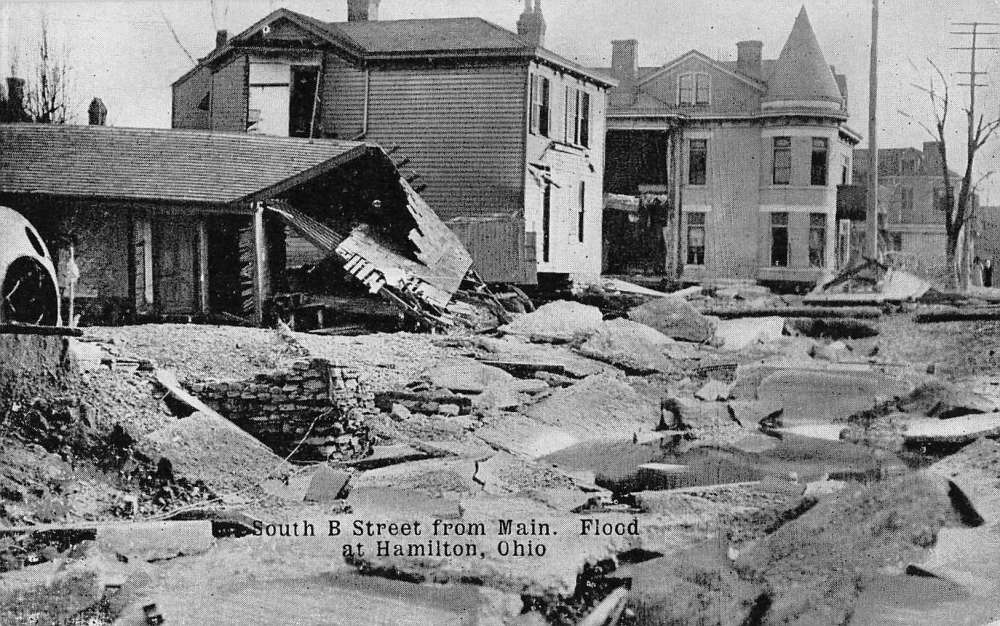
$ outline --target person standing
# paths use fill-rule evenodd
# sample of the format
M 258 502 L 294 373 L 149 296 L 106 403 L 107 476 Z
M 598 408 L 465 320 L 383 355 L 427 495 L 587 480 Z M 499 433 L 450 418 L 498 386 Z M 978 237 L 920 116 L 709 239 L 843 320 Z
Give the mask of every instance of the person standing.
M 983 274 L 984 268 L 983 263 L 980 257 L 976 256 L 973 262 L 970 275 L 970 284 L 974 287 L 983 287 Z
M 992 287 L 993 268 L 992 257 L 986 259 L 983 268 L 982 274 L 982 278 L 983 286 L 988 288 Z

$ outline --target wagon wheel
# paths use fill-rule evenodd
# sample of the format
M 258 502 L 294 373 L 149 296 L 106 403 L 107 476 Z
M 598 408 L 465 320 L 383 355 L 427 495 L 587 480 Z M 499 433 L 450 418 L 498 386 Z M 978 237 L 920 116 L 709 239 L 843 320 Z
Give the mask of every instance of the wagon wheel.
M 43 266 L 32 258 L 20 258 L 10 265 L 0 291 L 0 323 L 48 324 L 53 326 L 56 322 L 56 292 L 50 276 Z

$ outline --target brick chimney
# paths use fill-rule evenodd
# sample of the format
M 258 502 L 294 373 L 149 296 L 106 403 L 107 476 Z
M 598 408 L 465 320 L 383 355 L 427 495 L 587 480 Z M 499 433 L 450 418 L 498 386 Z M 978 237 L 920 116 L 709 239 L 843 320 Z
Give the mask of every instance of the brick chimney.
M 228 41 L 228 31 L 224 29 L 219 29 L 216 34 L 216 40 L 215 45 L 216 49 L 219 49 L 226 45 Z
M 106 124 L 108 109 L 100 98 L 95 97 L 91 102 L 88 109 L 89 125 L 102 126 Z
M 637 52 L 638 41 L 634 39 L 627 40 L 616 40 L 612 41 L 612 75 L 621 82 L 634 82 L 638 75 Z
M 762 54 L 763 42 L 755 40 L 737 42 L 737 70 L 746 75 L 756 78 L 762 78 Z
M 25 80 L 17 77 L 9 77 L 6 79 L 7 89 L 7 98 L 2 111 L 3 117 L 2 121 L 9 122 L 24 122 L 28 120 L 24 107 L 25 87 Z
M 378 10 L 381 0 L 348 0 L 348 22 L 378 21 Z
M 531 45 L 538 47 L 544 47 L 546 26 L 541 7 L 541 0 L 534 0 L 534 8 L 532 9 L 531 0 L 525 0 L 525 8 L 517 23 L 518 35 Z

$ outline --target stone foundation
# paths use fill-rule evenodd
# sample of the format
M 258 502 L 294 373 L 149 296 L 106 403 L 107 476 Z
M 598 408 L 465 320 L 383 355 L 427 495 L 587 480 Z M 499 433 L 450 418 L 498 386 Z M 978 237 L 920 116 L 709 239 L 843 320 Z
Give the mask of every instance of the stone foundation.
M 211 382 L 190 385 L 190 390 L 212 408 L 284 457 L 309 433 L 293 458 L 301 460 L 351 459 L 366 456 L 372 450 L 367 420 L 376 413 L 374 394 L 360 381 L 356 370 L 334 364 L 325 359 L 313 358 L 294 362 L 290 371 L 279 371 L 260 374 L 251 380 Z

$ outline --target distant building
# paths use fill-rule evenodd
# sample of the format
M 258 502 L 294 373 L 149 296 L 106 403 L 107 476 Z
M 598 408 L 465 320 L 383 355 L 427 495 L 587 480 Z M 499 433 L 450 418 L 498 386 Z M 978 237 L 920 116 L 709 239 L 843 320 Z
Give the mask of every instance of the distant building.
M 882 249 L 931 270 L 938 266 L 943 266 L 946 236 L 944 211 L 947 202 L 940 155 L 936 142 L 925 142 L 921 148 L 887 148 L 879 150 L 879 185 Z M 854 153 L 854 183 L 866 187 L 868 179 L 868 149 L 856 149 Z M 961 174 L 950 171 L 954 197 L 949 201 L 957 204 L 957 196 L 961 183 Z M 974 222 L 978 209 L 978 196 L 972 194 L 971 216 Z
M 215 49 L 173 84 L 173 127 L 370 141 L 391 148 L 426 188 L 421 193 L 464 242 L 484 280 L 534 284 L 537 274 L 596 274 L 600 272 L 606 93 L 614 80 L 561 57 L 544 47 L 545 24 L 539 0 L 526 0 L 516 34 L 478 18 L 378 21 L 378 0 L 348 0 L 348 22 L 328 23 L 284 9 L 276 10 L 231 39 L 221 32 Z
M 738 42 L 736 61 L 721 61 L 693 49 L 659 67 L 638 67 L 636 40 L 613 41 L 611 74 L 620 81 L 609 100 L 605 191 L 642 197 L 642 210 L 630 215 L 612 208 L 606 212 L 605 270 L 665 273 L 688 283 L 722 279 L 743 279 L 770 282 L 812 282 L 837 263 L 837 185 L 850 183 L 852 151 L 861 138 L 844 124 L 848 116 L 846 80 L 828 65 L 803 8 L 777 60 L 764 59 L 761 41 Z

